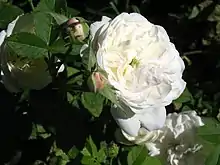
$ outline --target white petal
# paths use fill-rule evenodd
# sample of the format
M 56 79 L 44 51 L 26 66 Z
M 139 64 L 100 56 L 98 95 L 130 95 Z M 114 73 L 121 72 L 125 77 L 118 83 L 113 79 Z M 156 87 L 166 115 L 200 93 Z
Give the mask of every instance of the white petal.
M 107 17 L 108 16 L 103 16 L 101 21 L 103 22 L 107 22 L 111 21 L 111 18 Z
M 160 154 L 160 148 L 158 148 L 156 147 L 156 143 L 146 143 L 145 145 L 149 151 L 149 155 L 151 156 L 155 156 Z
M 98 50 L 96 55 L 97 63 L 103 70 L 104 68 L 103 58 L 102 51 Z
M 91 36 L 94 37 L 96 32 L 104 25 L 108 23 L 111 19 L 111 18 L 104 16 L 103 16 L 101 21 L 98 21 L 92 24 L 91 23 L 90 30 Z
M 200 116 L 197 115 L 196 111 L 184 111 L 186 112 L 182 112 L 182 114 L 186 114 L 190 116 L 191 119 L 196 127 L 204 126 L 204 124 Z
M 83 52 L 90 46 L 87 44 L 85 44 L 81 47 L 80 52 L 80 57 L 83 57 Z
M 201 119 L 199 115 L 198 117 L 195 111 L 187 111 L 179 114 L 175 113 L 169 114 L 167 117 L 165 127 L 166 125 L 166 129 L 169 129 L 171 131 L 175 138 L 179 137 L 180 136 L 185 133 L 189 134 L 189 135 L 194 133 L 194 128 L 199 127 L 204 125 L 204 124 Z
M 163 102 L 163 105 L 169 105 L 172 101 L 173 100 L 177 99 L 183 92 L 184 91 L 186 87 L 186 82 L 182 79 L 180 78 L 178 79 L 174 82 L 172 84 L 172 90 L 170 92 L 165 98 Z
M 148 109 L 144 110 L 144 113 L 142 114 L 137 114 L 139 119 L 140 119 L 140 120 L 142 127 L 144 127 L 148 130 L 150 131 L 162 128 L 164 125 L 166 118 L 166 111 L 165 107 L 160 107 L 158 108 L 146 108 Z
M 58 74 L 59 73 L 63 72 L 65 68 L 64 64 L 62 64 L 58 70 Z
M 144 128 L 140 128 L 138 134 L 138 136 L 134 137 L 135 136 L 131 136 L 124 132 L 123 130 L 121 131 L 124 137 L 128 140 L 136 144 L 142 144 L 149 143 L 157 141 L 157 140 L 162 138 L 164 133 L 160 130 L 150 131 L 148 131 Z
M 18 16 L 15 20 L 10 23 L 9 24 L 7 28 L 7 37 L 9 37 L 11 35 L 16 23 L 20 16 Z
M 166 31 L 162 26 L 156 25 L 155 26 L 158 30 L 158 38 L 159 36 L 161 40 L 166 41 L 170 41 L 169 37 Z
M 150 24 L 148 25 L 152 25 L 145 17 L 138 13 L 130 13 L 129 15 L 129 19 L 136 22 L 142 22 L 146 23 L 146 22 Z
M 113 117 L 121 129 L 126 133 L 131 136 L 137 136 L 141 125 L 140 126 L 140 122 L 137 116 L 138 115 L 128 116 L 127 115 L 122 113 L 120 109 L 116 108 L 112 107 L 114 108 L 111 108 L 111 113 Z
M 5 30 L 4 30 L 0 32 L 0 46 L 1 46 L 5 39 L 6 35 L 6 34 Z

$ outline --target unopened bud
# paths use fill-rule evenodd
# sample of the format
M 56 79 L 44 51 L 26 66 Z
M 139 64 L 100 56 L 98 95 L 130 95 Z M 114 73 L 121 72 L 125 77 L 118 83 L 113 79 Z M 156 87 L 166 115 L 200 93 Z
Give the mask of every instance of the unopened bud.
M 87 82 L 88 86 L 91 91 L 96 92 L 99 90 L 103 89 L 106 81 L 105 78 L 101 73 L 97 72 L 93 72 L 91 76 L 89 78 Z
M 117 156 L 119 152 L 119 146 L 118 148 L 117 144 L 113 143 L 111 144 L 110 145 L 108 149 L 108 156 L 111 158 L 113 158 Z
M 81 42 L 87 37 L 89 29 L 89 27 L 86 23 L 79 20 L 75 18 L 73 18 L 69 19 L 66 23 L 66 29 L 68 34 L 71 38 L 73 42 Z

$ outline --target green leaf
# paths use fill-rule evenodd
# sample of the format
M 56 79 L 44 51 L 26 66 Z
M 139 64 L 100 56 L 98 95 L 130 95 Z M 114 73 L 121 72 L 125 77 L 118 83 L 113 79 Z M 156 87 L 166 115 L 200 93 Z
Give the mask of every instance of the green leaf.
M 44 139 L 45 139 L 51 136 L 51 134 L 46 131 L 42 125 L 38 124 L 32 124 L 32 132 L 30 138 L 31 139 L 37 139 L 39 137 L 43 138 Z
M 87 142 L 82 152 L 80 152 L 84 155 L 82 161 L 80 161 L 84 164 L 88 165 L 92 164 L 99 165 L 102 163 L 104 163 L 107 157 L 106 154 L 106 145 L 105 145 L 101 143 L 101 148 L 98 152 L 96 146 L 92 140 L 91 135 L 87 140 Z
M 69 55 L 79 55 L 80 53 L 80 51 L 83 45 L 81 44 L 72 44 L 72 49 L 69 53 Z
M 118 104 L 118 102 L 115 92 L 111 87 L 112 86 L 110 86 L 106 84 L 103 89 L 99 90 L 99 93 L 111 101 L 112 103 L 117 104 Z
M 97 148 L 91 137 L 90 135 L 86 142 L 86 144 L 82 152 L 81 153 L 85 156 L 90 156 L 95 158 L 96 157 L 98 152 L 97 149 Z
M 50 12 L 65 13 L 67 9 L 67 4 L 65 0 L 41 0 L 35 9 L 36 11 L 45 12 Z
M 197 133 L 199 136 L 208 141 L 215 144 L 219 144 L 220 142 L 220 124 L 215 118 L 207 117 L 203 117 L 202 119 L 205 124 L 204 126 L 198 128 Z
M 135 5 L 131 5 L 131 9 L 135 12 L 137 13 L 141 13 L 139 8 Z
M 69 159 L 65 152 L 61 149 L 57 148 L 56 147 L 54 151 L 56 156 L 58 157 L 62 157 L 63 160 L 67 160 L 68 162 Z
M 93 116 L 98 117 L 99 117 L 102 111 L 103 107 L 103 105 L 104 97 L 98 93 L 86 92 L 84 92 L 81 97 L 81 101 L 83 105 Z
M 82 62 L 83 62 L 85 68 L 89 71 L 91 71 L 94 66 L 96 63 L 96 58 L 95 54 L 92 49 L 91 46 L 88 46 L 88 47 L 84 49 L 81 53 L 83 54 L 82 58 Z
M 209 15 L 208 20 L 211 21 L 220 21 L 220 5 L 218 4 L 216 5 L 215 6 L 215 7 L 212 13 Z
M 97 160 L 92 157 L 88 156 L 83 156 L 82 160 L 81 161 L 82 164 L 85 165 L 102 165 L 96 161 Z
M 115 92 L 118 89 L 115 89 L 111 86 L 109 84 L 105 84 L 103 89 L 99 90 L 99 93 L 105 97 L 106 98 L 110 100 L 113 104 L 117 106 L 117 107 L 113 109 L 119 112 L 116 113 L 120 114 L 120 112 L 122 116 L 125 116 L 130 117 L 134 115 L 135 114 L 131 111 L 126 111 L 127 107 L 128 108 L 126 104 L 122 101 L 118 100 Z
M 68 100 L 69 104 L 72 104 L 74 102 L 75 98 L 70 92 L 67 92 L 67 102 Z
M 69 159 L 75 159 L 78 154 L 79 154 L 79 151 L 75 146 L 73 147 L 69 150 L 67 156 L 68 154 Z
M 50 161 L 49 165 L 55 165 L 53 164 L 58 165 L 68 165 L 66 164 L 70 161 L 69 160 L 65 160 L 61 157 L 59 156 L 55 156 L 57 157 L 53 157 Z
M 69 18 L 64 15 L 52 12 L 48 12 L 48 14 L 52 16 L 58 25 L 60 25 L 66 22 L 66 20 L 67 22 Z
M 96 157 L 97 159 L 98 153 L 97 148 L 90 135 L 86 142 L 86 144 L 82 151 L 81 152 L 83 155 L 83 159 L 82 157 L 81 163 L 87 165 L 100 165 L 100 163 L 98 163 Z
M 97 156 L 97 161 L 100 162 L 100 163 L 105 161 L 107 157 L 105 152 L 105 148 L 102 148 L 98 151 Z
M 15 26 L 13 30 L 13 34 L 22 32 L 26 32 L 33 33 L 35 32 L 34 25 L 34 16 L 32 12 L 31 14 L 29 13 L 24 15 L 23 15 L 19 17 L 18 21 L 17 21 Z
M 220 165 L 220 159 L 219 161 L 220 155 L 220 145 L 216 146 L 216 147 L 212 153 L 211 151 L 211 153 L 206 160 L 205 165 Z
M 192 109 L 188 106 L 186 105 L 185 105 L 182 107 L 182 111 L 188 111 Z
M 200 11 L 199 7 L 195 6 L 194 6 L 191 12 L 191 13 L 188 17 L 188 19 L 192 19 L 196 17 L 197 17 L 200 12 Z
M 40 38 L 48 45 L 51 37 L 52 27 L 52 22 L 53 18 L 49 14 L 42 12 L 34 12 L 30 14 L 26 14 L 20 17 L 18 21 L 16 23 L 13 33 L 14 34 L 22 32 L 28 32 L 34 34 Z
M 58 53 L 65 54 L 67 51 L 68 49 L 69 48 L 64 45 L 66 44 L 63 39 L 59 38 L 61 39 L 57 39 L 49 48 L 52 53 Z
M 75 75 L 75 74 L 81 72 L 77 69 L 72 67 L 67 67 L 67 77 L 69 77 Z
M 36 59 L 47 55 L 48 52 L 46 43 L 41 39 L 35 35 L 30 33 L 22 32 L 23 33 L 18 33 L 13 35 L 8 38 L 7 39 L 7 46 L 15 53 L 20 56 L 25 57 Z
M 60 38 L 61 39 L 56 40 L 49 48 L 52 53 L 59 53 L 69 55 L 74 55 L 72 56 L 79 55 L 80 53 L 80 52 L 82 45 L 78 44 L 74 44 L 67 46 L 65 46 L 66 44 L 64 40 Z
M 0 28 L 5 29 L 9 23 L 13 21 L 15 19 L 17 19 L 15 18 L 23 13 L 23 11 L 21 9 L 16 6 L 8 4 L 9 3 L 0 2 Z
M 182 94 L 181 94 L 179 98 L 173 101 L 174 105 L 176 103 L 185 103 L 193 100 L 193 98 L 187 87 L 186 87 Z
M 83 81 L 83 76 L 79 70 L 75 68 L 71 67 L 67 67 L 67 74 L 68 80 L 67 84 L 75 84 L 77 81 L 79 83 Z
M 128 154 L 127 159 L 128 165 L 161 165 L 160 161 L 157 159 L 153 157 L 148 156 L 147 150 L 145 146 L 134 146 L 130 152 Z
M 50 165 L 55 165 L 53 164 L 60 165 L 65 165 L 70 161 L 68 156 L 62 149 L 58 148 L 56 142 L 54 142 L 52 146 L 50 152 L 51 152 L 51 156 L 53 157 L 50 157 L 49 162 Z
M 80 14 L 80 11 L 77 10 L 69 7 L 67 7 L 67 11 L 69 18 L 75 17 Z
M 129 151 L 127 159 L 128 165 L 142 165 L 145 161 L 148 156 L 147 149 L 143 146 L 134 146 L 130 152 Z
M 35 34 L 39 37 L 49 45 L 50 38 L 51 34 L 52 26 L 52 17 L 49 15 L 43 12 L 38 12 L 34 13 L 34 24 Z

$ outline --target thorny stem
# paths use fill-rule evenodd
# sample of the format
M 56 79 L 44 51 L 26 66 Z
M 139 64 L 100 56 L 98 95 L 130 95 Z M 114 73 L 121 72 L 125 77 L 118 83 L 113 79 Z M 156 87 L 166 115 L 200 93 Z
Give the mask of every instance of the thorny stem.
M 120 13 L 117 8 L 113 2 L 108 3 L 110 4 L 112 8 L 118 16 Z
M 194 50 L 196 51 L 191 51 L 183 53 L 183 56 L 185 56 L 197 54 L 200 54 L 204 51 L 200 50 Z
M 129 8 L 130 0 L 126 0 L 126 2 L 125 9 L 127 13 L 129 10 Z
M 110 161 L 110 165 L 113 165 L 113 158 L 111 158 Z
M 32 0 L 28 0 L 28 1 L 30 5 L 32 10 L 34 10 L 35 6 L 34 8 L 33 1 Z
M 192 64 L 191 60 L 186 56 L 185 55 L 181 57 L 183 58 L 181 59 L 185 59 L 189 66 Z

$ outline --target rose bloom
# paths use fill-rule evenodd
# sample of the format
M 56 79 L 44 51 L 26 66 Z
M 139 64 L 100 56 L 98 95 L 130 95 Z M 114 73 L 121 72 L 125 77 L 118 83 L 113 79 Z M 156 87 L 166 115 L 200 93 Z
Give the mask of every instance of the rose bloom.
M 170 40 L 164 28 L 160 26 L 151 23 L 141 15 L 137 13 L 122 13 L 112 20 L 107 17 L 103 17 L 101 22 L 96 22 L 92 24 L 90 28 L 92 39 L 92 46 L 96 54 L 98 66 L 105 71 L 106 71 L 109 84 L 116 88 L 116 94 L 121 106 L 112 108 L 111 112 L 116 121 L 123 130 L 129 134 L 135 136 L 137 135 L 140 127 L 143 127 L 150 131 L 156 129 L 161 128 L 165 122 L 166 114 L 165 106 L 169 105 L 174 99 L 177 99 L 184 90 L 186 84 L 182 78 L 182 74 L 185 67 L 184 63 L 174 45 Z
M 34 89 L 38 90 L 43 88 L 49 84 L 52 80 L 52 78 L 48 70 L 48 66 L 45 60 L 43 59 L 26 60 L 26 61 L 21 59 L 15 55 L 10 55 L 4 43 L 4 40 L 11 35 L 16 24 L 16 23 L 21 16 L 18 16 L 16 19 L 9 24 L 6 31 L 4 30 L 0 32 L 0 42 L 1 52 L 0 50 L 1 63 L 2 71 L 1 69 L 2 82 L 7 89 L 11 92 L 18 92 L 22 90 L 20 89 Z M 58 72 L 62 72 L 64 70 L 64 66 L 62 65 L 59 70 Z
M 130 142 L 134 144 L 144 144 L 149 151 L 149 155 L 154 156 L 159 156 L 163 160 L 165 160 L 167 165 L 200 165 L 204 164 L 204 160 L 201 151 L 202 145 L 198 144 L 197 142 L 196 129 L 204 124 L 201 119 L 196 113 L 195 111 L 187 111 L 179 114 L 175 113 L 169 114 L 166 119 L 164 127 L 159 130 L 149 131 L 143 128 L 140 129 L 138 136 L 134 137 L 129 135 L 122 130 L 122 134 L 118 134 L 121 132 L 117 132 L 117 136 L 119 140 L 122 139 L 121 135 L 122 135 Z

